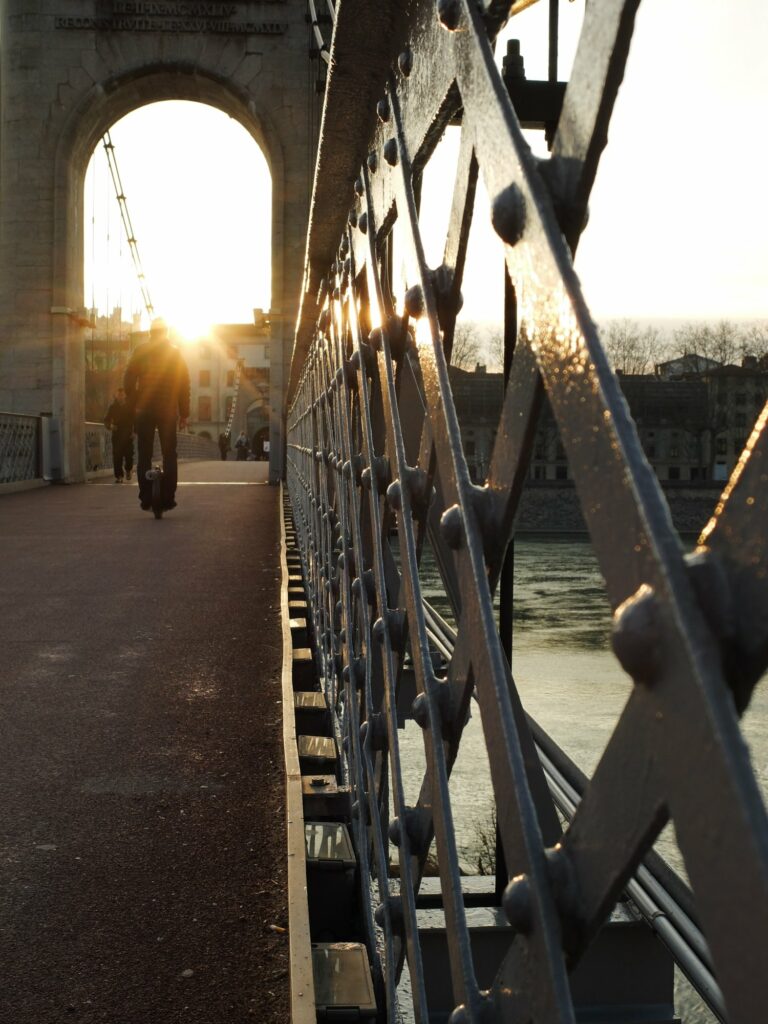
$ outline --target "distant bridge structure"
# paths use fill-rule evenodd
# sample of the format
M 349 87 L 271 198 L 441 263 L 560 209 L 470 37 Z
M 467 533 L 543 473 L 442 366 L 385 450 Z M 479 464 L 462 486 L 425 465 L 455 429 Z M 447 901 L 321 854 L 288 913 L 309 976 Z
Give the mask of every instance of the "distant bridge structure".
M 208 4 L 198 3 L 131 4 L 116 0 L 86 0 L 74 10 L 69 4 L 31 5 L 25 0 L 5 0 L 0 6 L 0 86 L 3 96 L 0 117 L 0 410 L 9 414 L 54 416 L 61 428 L 64 454 L 63 479 L 81 481 L 84 471 L 83 182 L 93 150 L 113 123 L 140 106 L 162 100 L 195 100 L 215 107 L 239 121 L 263 150 L 272 176 L 272 269 L 270 434 L 273 481 L 279 479 L 283 459 L 281 417 L 286 375 L 301 280 L 315 138 L 313 110 L 319 102 L 308 72 L 307 51 L 311 34 L 304 0 L 269 3 Z

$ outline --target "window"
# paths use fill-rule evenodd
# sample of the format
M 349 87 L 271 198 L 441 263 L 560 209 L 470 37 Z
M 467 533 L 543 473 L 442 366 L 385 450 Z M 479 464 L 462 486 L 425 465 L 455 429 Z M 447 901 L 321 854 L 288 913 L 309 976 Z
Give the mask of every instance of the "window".
M 668 480 L 681 480 L 680 467 L 676 466 L 670 466 L 668 470 Z
M 211 379 L 211 371 L 206 369 L 207 370 L 199 370 L 199 386 L 205 388 L 210 387 Z
M 568 479 L 567 466 L 559 465 L 555 467 L 555 480 L 564 480 Z
M 725 455 L 727 452 L 727 437 L 718 437 L 716 440 L 716 454 L 721 455 Z
M 546 467 L 542 465 L 533 465 L 533 480 L 542 480 L 546 479 Z
M 212 417 L 211 402 L 210 396 L 200 396 L 198 399 L 198 420 L 203 421 L 211 421 Z
M 651 442 L 647 442 L 645 449 L 647 457 L 651 459 L 656 457 L 656 448 L 655 443 Z
M 735 404 L 741 406 L 746 405 L 746 394 L 743 392 L 737 392 L 735 395 Z

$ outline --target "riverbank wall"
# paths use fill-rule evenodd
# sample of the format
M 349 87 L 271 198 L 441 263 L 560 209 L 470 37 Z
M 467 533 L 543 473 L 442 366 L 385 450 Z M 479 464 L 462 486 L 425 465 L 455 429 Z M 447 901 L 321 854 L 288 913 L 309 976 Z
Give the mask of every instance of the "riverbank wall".
M 587 530 L 576 490 L 571 482 L 543 482 L 527 485 L 523 493 L 517 524 L 517 533 L 586 534 Z M 680 534 L 699 535 L 711 516 L 724 485 L 718 483 L 707 487 L 698 486 L 694 488 L 687 485 L 667 486 L 663 488 L 675 528 Z

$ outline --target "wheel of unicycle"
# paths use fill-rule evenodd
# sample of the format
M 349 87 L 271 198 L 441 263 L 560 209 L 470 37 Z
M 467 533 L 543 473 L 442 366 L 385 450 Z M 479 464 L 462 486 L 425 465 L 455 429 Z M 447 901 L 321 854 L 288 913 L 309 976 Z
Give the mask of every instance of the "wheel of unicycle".
M 163 474 L 161 466 L 157 465 L 147 472 L 147 478 L 151 480 L 152 484 L 151 503 L 152 510 L 156 519 L 162 518 L 163 511 L 162 488 L 162 480 Z

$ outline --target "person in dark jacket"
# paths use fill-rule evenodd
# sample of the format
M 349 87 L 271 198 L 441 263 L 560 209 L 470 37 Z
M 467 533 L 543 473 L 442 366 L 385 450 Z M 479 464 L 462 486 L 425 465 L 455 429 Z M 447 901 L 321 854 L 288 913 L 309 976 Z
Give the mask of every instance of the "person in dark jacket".
M 126 394 L 124 388 L 118 388 L 103 421 L 106 428 L 111 431 L 115 483 L 122 483 L 124 478 L 130 480 L 132 475 L 133 463 L 133 413 L 126 399 Z
M 219 435 L 218 440 L 218 444 L 221 460 L 226 462 L 228 450 L 231 450 L 229 435 L 225 432 Z
M 145 475 L 151 468 L 155 429 L 158 433 L 163 460 L 162 499 L 165 510 L 176 507 L 175 495 L 177 484 L 177 418 L 179 429 L 186 428 L 190 406 L 190 380 L 187 365 L 178 349 L 170 343 L 168 328 L 163 320 L 157 319 L 152 322 L 149 341 L 139 346 L 131 357 L 125 372 L 124 382 L 128 403 L 134 411 L 134 421 L 138 442 L 138 467 L 139 498 L 142 510 L 150 510 L 152 485 Z

